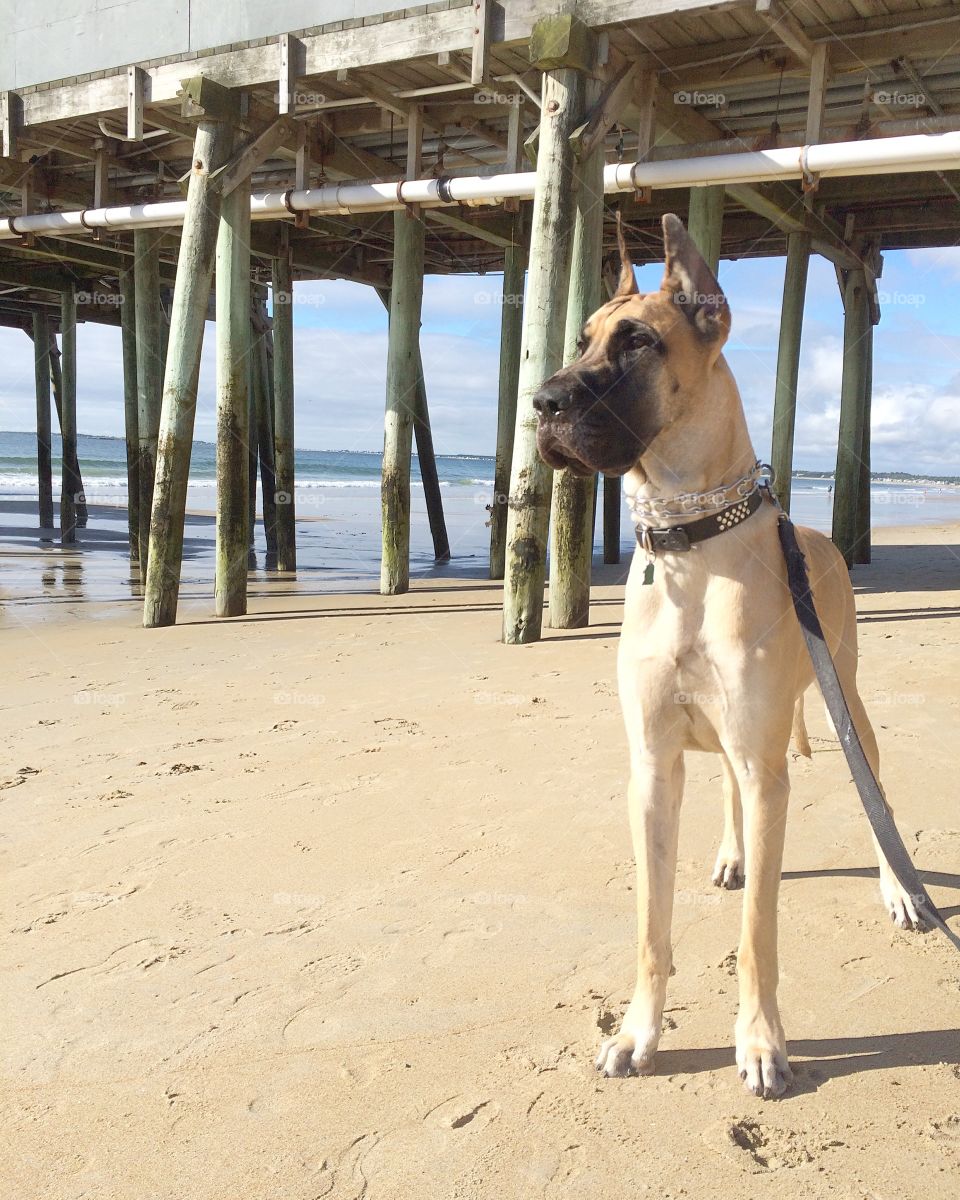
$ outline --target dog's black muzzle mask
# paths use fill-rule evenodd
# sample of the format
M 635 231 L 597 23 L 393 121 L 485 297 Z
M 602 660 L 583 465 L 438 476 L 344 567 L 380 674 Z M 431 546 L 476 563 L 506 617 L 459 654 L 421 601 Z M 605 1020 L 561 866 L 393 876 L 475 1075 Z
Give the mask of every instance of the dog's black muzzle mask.
M 584 477 L 600 472 L 612 475 L 623 475 L 635 465 L 645 448 L 635 427 L 628 400 L 632 389 L 630 375 L 613 368 L 587 369 L 573 365 L 558 372 L 544 383 L 531 401 L 538 417 L 537 446 L 542 459 L 553 469 L 569 468 L 574 474 Z

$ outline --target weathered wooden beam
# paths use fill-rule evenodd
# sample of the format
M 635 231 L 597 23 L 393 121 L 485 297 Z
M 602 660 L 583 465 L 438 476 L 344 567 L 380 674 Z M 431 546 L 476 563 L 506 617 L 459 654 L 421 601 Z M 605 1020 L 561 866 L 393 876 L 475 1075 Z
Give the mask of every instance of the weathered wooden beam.
M 596 148 L 600 146 L 615 123 L 619 119 L 628 99 L 633 96 L 640 67 L 636 62 L 626 62 L 591 106 L 586 119 L 570 136 L 577 157 L 587 159 Z
M 803 27 L 790 11 L 782 6 L 778 0 L 756 0 L 755 7 L 756 13 L 781 42 L 802 61 L 809 64 L 812 59 L 815 45 Z
M 178 601 L 185 512 L 201 347 L 213 272 L 221 204 L 219 190 L 210 183 L 210 174 L 228 158 L 234 134 L 232 116 L 236 109 L 236 98 L 230 98 L 213 82 L 203 78 L 184 81 L 184 109 L 200 113 L 192 161 L 173 302 L 165 370 L 144 604 L 144 626 L 153 627 L 174 624 Z
M 75 294 L 71 288 L 64 291 L 61 296 L 62 384 L 61 405 L 62 471 L 60 514 L 61 543 L 69 545 L 75 542 L 78 523 L 78 506 L 82 497 L 82 486 L 77 468 L 77 411 L 76 407 L 77 381 L 76 306 Z
M 86 273 L 104 274 L 115 277 L 130 262 L 130 252 L 126 247 L 122 252 L 88 243 L 83 244 L 62 238 L 43 239 L 38 237 L 32 247 L 25 249 L 12 243 L 4 243 L 2 252 L 5 259 L 27 262 L 44 262 L 51 261 L 60 264 L 72 263 L 84 269 Z M 161 283 L 172 284 L 174 280 L 174 272 L 164 263 L 160 263 Z M 156 231 L 162 235 L 167 231 Z
M 265 328 L 254 335 L 252 352 L 253 366 L 254 405 L 257 435 L 257 450 L 261 490 L 261 502 L 266 550 L 265 565 L 266 570 L 275 570 L 277 566 L 277 524 L 276 481 L 273 412 L 273 383 L 267 347 L 270 336 L 269 330 Z
M 622 488 L 620 476 L 603 476 L 603 560 L 605 564 L 618 564 L 621 560 L 620 542 L 621 538 Z
M 288 33 L 279 35 L 279 77 L 278 110 L 281 115 L 295 113 L 297 105 L 296 101 L 297 81 L 304 73 L 304 47 L 300 39 Z
M 516 415 L 523 318 L 524 284 L 527 261 L 526 235 L 524 215 L 522 211 L 513 217 L 513 240 L 505 255 L 502 294 L 498 394 L 498 409 L 493 496 L 490 512 L 490 579 L 504 578 L 508 506 Z
M 488 78 L 488 65 L 491 37 L 491 17 L 493 6 L 493 0 L 471 0 L 474 19 L 470 83 L 479 87 Z
M 148 563 L 150 520 L 152 510 L 163 387 L 164 359 L 164 320 L 161 305 L 160 260 L 161 230 L 136 230 L 134 234 L 134 323 L 136 338 L 138 460 L 138 559 L 141 583 L 145 584 Z
M 294 288 L 289 248 L 281 245 L 282 252 L 272 263 L 274 419 L 274 442 L 277 501 L 277 570 L 287 572 L 296 572 L 295 453 L 293 327 Z
M 436 562 L 447 562 L 450 558 L 450 548 L 444 513 L 429 412 L 421 351 L 418 344 L 417 353 L 418 380 L 414 413 L 414 436 L 419 467 Z
M 771 459 L 774 474 L 774 491 L 783 508 L 788 512 L 790 508 L 799 369 L 803 317 L 811 240 L 807 232 L 789 234 L 783 291 L 774 400 Z
M 227 197 L 240 182 L 249 179 L 250 174 L 273 154 L 278 148 L 295 140 L 298 134 L 298 124 L 289 116 L 281 116 L 258 134 L 249 139 L 235 151 L 230 160 L 212 174 L 211 185 L 219 187 L 222 197 Z
M 217 477 L 216 510 L 215 611 L 218 617 L 242 616 L 247 610 L 247 569 L 249 538 L 248 486 L 250 311 L 249 178 L 238 183 L 221 207 L 216 250 L 216 471 Z
M 415 10 L 399 19 L 347 29 L 341 25 L 301 38 L 304 49 L 303 75 L 313 77 L 350 69 L 368 69 L 390 63 L 402 63 L 418 58 L 433 59 L 444 50 L 456 54 L 473 45 L 474 17 L 472 5 L 433 12 Z M 151 105 L 176 101 L 182 79 L 197 70 L 226 87 L 238 89 L 275 85 L 279 77 L 279 45 L 251 45 L 146 67 Z M 126 108 L 126 73 L 25 93 L 25 122 L 28 126 Z M 667 4 L 646 0 L 590 0 L 578 8 L 585 24 L 613 27 L 627 20 L 702 10 L 704 0 L 667 0 Z M 556 0 L 534 0 L 530 3 L 492 4 L 490 47 L 521 45 L 528 39 L 535 21 L 556 9 Z M 713 12 L 735 7 L 740 0 L 723 0 L 710 6 Z
M 857 502 L 854 561 L 855 565 L 869 565 L 872 557 L 871 502 L 871 425 L 874 327 L 872 321 L 868 320 L 865 338 L 865 353 L 862 436 L 860 456 L 860 473 Z
M 32 339 L 35 373 L 38 485 L 39 526 L 42 531 L 52 530 L 54 525 L 54 509 L 52 491 L 52 457 L 51 384 L 49 366 L 49 330 L 45 314 L 35 309 L 32 315 Z
M 127 67 L 127 96 L 126 113 L 127 139 L 131 141 L 142 141 L 144 133 L 144 96 L 147 77 L 146 73 L 140 66 L 132 65 Z
M 435 561 L 444 562 L 450 559 L 450 550 L 431 428 L 421 353 L 418 343 L 417 352 L 418 383 L 413 414 L 414 437 L 429 524 L 434 547 Z M 390 308 L 390 288 L 376 288 L 377 293 L 389 314 Z
M 504 596 L 503 641 L 513 645 L 538 640 L 541 633 L 552 473 L 540 458 L 537 448 L 537 420 L 531 401 L 536 391 L 563 363 L 565 325 L 570 274 L 570 253 L 576 205 L 573 186 L 574 154 L 568 138 L 582 118 L 584 89 L 582 72 L 568 67 L 545 73 L 529 257 L 507 531 Z
M 139 482 L 140 456 L 138 405 L 137 338 L 136 319 L 135 274 L 132 262 L 119 275 L 124 408 L 124 422 L 126 455 L 128 534 L 130 560 L 132 564 L 139 564 L 140 520 L 139 516 L 140 486 Z
M 15 159 L 18 153 L 20 132 L 23 124 L 23 110 L 22 99 L 18 93 L 9 90 L 0 92 L 0 152 L 4 158 Z
M 844 330 L 843 365 L 840 402 L 841 406 L 834 494 L 832 539 L 849 566 L 853 565 L 857 551 L 859 495 L 866 414 L 865 389 L 869 320 L 867 289 L 864 271 L 850 270 L 844 282 Z
M 251 352 L 248 358 L 248 376 L 247 385 L 248 399 L 247 426 L 249 433 L 247 448 L 247 467 L 248 491 L 247 495 L 248 515 L 248 567 L 252 570 L 256 569 L 255 537 L 257 498 L 258 458 L 258 429 L 256 405 L 256 389 L 258 385 L 259 367 L 256 357 L 252 352 L 254 333 L 252 327 L 249 333 Z
M 499 222 L 497 227 L 470 220 L 441 209 L 426 209 L 423 214 L 432 222 L 470 235 L 478 239 L 506 249 L 512 246 L 512 237 L 505 222 Z
M 568 12 L 559 12 L 540 17 L 532 27 L 529 40 L 529 61 L 541 70 L 576 69 L 586 72 L 594 69 L 597 61 L 596 38 L 585 19 Z
M 953 4 L 936 9 L 918 10 L 915 18 L 905 21 L 903 13 L 871 14 L 870 18 L 830 23 L 829 33 L 819 38 L 817 43 L 830 42 L 832 67 L 837 75 L 851 74 L 860 75 L 867 68 L 889 64 L 898 54 L 915 58 L 941 58 L 945 46 L 955 44 L 960 32 L 960 18 Z M 781 73 L 776 59 L 781 59 L 784 78 L 798 78 L 809 74 L 809 65 L 795 54 L 777 55 L 779 48 L 772 33 L 763 36 L 661 49 L 656 54 L 660 69 L 679 79 L 687 90 L 712 90 L 760 80 L 775 81 Z
M 66 272 L 18 261 L 11 261 L 5 258 L 0 258 L 0 284 L 12 287 L 25 287 L 35 290 L 43 290 L 60 293 L 74 280 Z
M 717 273 L 719 261 L 723 219 L 725 187 L 720 186 L 694 187 L 690 189 L 688 217 L 688 232 L 700 251 L 702 257 L 713 273 Z
M 549 623 L 552 628 L 576 628 L 589 625 L 596 476 L 578 477 L 568 469 L 553 472 L 550 539 Z M 575 170 L 576 205 L 571 253 L 571 272 L 565 322 L 564 361 L 570 363 L 578 357 L 578 343 L 583 324 L 600 306 L 602 298 L 602 248 L 604 205 L 603 184 L 603 148 L 597 143 L 588 156 L 580 159 Z M 598 103 L 601 85 L 598 80 L 588 79 L 585 86 L 585 103 L 590 108 Z
M 814 47 L 810 63 L 810 79 L 805 134 L 804 140 L 806 145 L 813 145 L 819 143 L 822 135 L 827 85 L 829 81 L 829 64 L 830 48 L 829 43 L 819 43 Z
M 424 226 L 422 221 L 401 211 L 394 213 L 394 266 L 390 296 L 385 427 L 381 493 L 382 525 L 381 594 L 388 595 L 406 592 L 409 587 L 410 474 L 414 414 L 420 377 L 419 336 L 423 284 Z
M 61 368 L 61 354 L 56 335 L 50 321 L 51 317 L 59 323 L 62 317 L 62 300 L 57 306 L 57 314 L 48 314 L 49 351 L 48 356 L 51 387 L 62 443 L 63 437 L 63 376 Z

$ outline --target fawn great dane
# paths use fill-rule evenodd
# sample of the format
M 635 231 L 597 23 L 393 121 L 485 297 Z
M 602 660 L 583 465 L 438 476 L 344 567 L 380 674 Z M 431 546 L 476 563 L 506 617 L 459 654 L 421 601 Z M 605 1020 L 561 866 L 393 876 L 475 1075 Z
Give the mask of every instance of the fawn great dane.
M 618 657 L 619 694 L 630 748 L 629 814 L 636 860 L 639 949 L 636 987 L 619 1032 L 602 1043 L 596 1066 L 606 1077 L 652 1073 L 672 961 L 671 926 L 685 751 L 719 753 L 724 783 L 724 829 L 712 881 L 723 888 L 745 887 L 738 961 L 739 1005 L 735 1034 L 737 1066 L 747 1091 L 766 1098 L 781 1096 L 792 1079 L 777 1001 L 777 906 L 789 786 L 786 756 L 792 731 L 799 751 L 809 754 L 801 702 L 814 674 L 792 603 L 777 528 L 777 511 L 758 487 L 759 470 L 736 384 L 721 352 L 730 328 L 730 308 L 717 281 L 676 215 L 663 217 L 665 269 L 659 292 L 641 294 L 621 235 L 621 276 L 617 293 L 585 322 L 576 360 L 549 378 L 535 396 L 540 456 L 554 469 L 622 475 L 640 542 L 629 573 Z M 811 529 L 798 529 L 818 612 L 857 731 L 874 772 L 878 772 L 878 746 L 856 687 L 857 654 L 855 602 L 843 558 L 828 539 Z M 894 921 L 904 929 L 920 924 L 916 909 L 878 848 L 882 897 Z

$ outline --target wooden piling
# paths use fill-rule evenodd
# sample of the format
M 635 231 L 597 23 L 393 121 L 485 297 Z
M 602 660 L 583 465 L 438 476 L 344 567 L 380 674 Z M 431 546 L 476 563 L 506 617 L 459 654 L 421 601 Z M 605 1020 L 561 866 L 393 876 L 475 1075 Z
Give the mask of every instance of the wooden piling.
M 51 530 L 54 525 L 54 510 L 52 490 L 52 457 L 51 442 L 52 434 L 50 374 L 49 367 L 49 333 L 46 316 L 38 308 L 32 313 L 32 337 L 34 354 L 36 405 L 38 484 L 39 528 L 44 531 Z
M 259 374 L 259 365 L 252 350 L 256 332 L 251 328 L 249 335 L 251 351 L 248 362 L 248 399 L 247 426 L 249 433 L 247 444 L 248 478 L 247 506 L 248 510 L 248 567 L 253 570 L 256 566 L 255 542 L 257 482 L 258 476 L 258 432 L 256 402 L 255 396 Z
M 145 584 L 148 561 L 149 531 L 153 500 L 165 357 L 166 325 L 161 306 L 160 275 L 160 248 L 163 235 L 161 230 L 134 230 L 134 323 L 136 342 L 138 457 L 138 557 L 141 583 Z
M 722 185 L 712 185 L 704 187 L 693 187 L 689 191 L 688 231 L 710 269 L 716 275 L 719 263 L 725 190 Z
M 845 312 L 841 406 L 834 494 L 832 539 L 849 567 L 855 562 L 858 531 L 857 516 L 862 465 L 861 458 L 864 438 L 868 333 L 870 319 L 864 270 L 852 269 L 847 272 L 843 295 Z
M 493 500 L 490 510 L 490 579 L 504 578 L 509 490 L 515 430 L 523 316 L 524 284 L 527 261 L 526 238 L 522 211 L 513 216 L 511 235 L 512 245 L 505 250 L 500 343 L 497 426 Z
M 424 226 L 421 218 L 405 211 L 394 212 L 394 265 L 391 285 L 387 366 L 385 428 L 381 491 L 382 533 L 381 594 L 388 595 L 406 592 L 409 586 L 410 474 L 414 414 L 420 378 L 419 332 L 422 301 L 424 258 Z
M 132 265 L 120 272 L 121 330 L 123 374 L 125 443 L 126 455 L 128 534 L 130 562 L 139 565 L 139 505 L 140 501 L 139 484 L 140 447 L 139 443 L 135 284 L 134 269 Z
M 431 428 L 422 359 L 418 338 L 416 355 L 418 378 L 413 416 L 414 439 L 436 562 L 445 562 L 450 560 L 450 550 Z M 377 287 L 377 292 L 389 315 L 390 307 L 390 289 Z
M 622 486 L 620 477 L 603 476 L 603 560 L 605 564 L 618 564 L 621 560 L 620 542 L 621 538 Z
M 293 350 L 293 283 L 289 250 L 283 245 L 281 255 L 272 260 L 273 326 L 274 436 L 274 451 L 275 457 L 277 570 L 287 572 L 296 572 L 295 503 L 294 371 Z
M 589 624 L 596 477 L 578 477 L 567 468 L 553 474 L 550 550 L 549 622 L 552 628 L 578 628 Z M 576 166 L 576 206 L 571 254 L 571 271 L 565 325 L 564 361 L 570 364 L 578 355 L 577 343 L 583 324 L 600 307 L 602 294 L 603 176 L 604 159 L 602 149 L 598 148 Z M 602 88 L 600 82 L 590 78 L 585 87 L 585 104 L 589 109 L 598 102 Z
M 61 352 L 54 330 L 49 328 L 49 369 L 52 392 L 62 441 L 63 433 L 63 374 L 61 366 Z M 72 455 L 72 473 L 78 485 L 79 497 L 76 507 L 76 525 L 82 529 L 87 523 L 87 507 L 77 453 L 75 446 Z
M 567 298 L 570 276 L 570 253 L 576 203 L 573 181 L 574 155 L 569 138 L 582 116 L 584 91 L 583 74 L 570 66 L 543 73 L 542 102 L 528 269 L 506 542 L 503 630 L 504 643 L 517 644 L 538 640 L 541 634 L 552 472 L 541 460 L 536 445 L 537 422 L 531 399 L 537 390 L 563 363 Z
M 869 565 L 872 557 L 871 506 L 871 424 L 874 327 L 868 314 L 865 338 L 865 371 L 863 405 L 864 411 L 861 448 L 854 561 L 856 565 Z
M 261 488 L 261 499 L 266 550 L 265 565 L 266 570 L 275 570 L 277 566 L 277 516 L 273 413 L 273 396 L 271 372 L 267 347 L 270 333 L 264 328 L 253 346 L 254 382 L 254 396 L 257 430 L 257 449 Z
M 771 461 L 774 473 L 774 491 L 784 509 L 789 512 L 791 493 L 799 368 L 803 317 L 811 242 L 811 235 L 805 231 L 788 234 L 786 267 L 784 280 L 774 400 Z
M 417 350 L 417 366 L 418 378 L 415 409 L 413 414 L 414 426 L 414 439 L 434 551 L 435 562 L 447 562 L 450 558 L 450 549 L 444 514 L 429 412 L 421 351 L 418 343 Z
M 70 288 L 61 293 L 62 387 L 61 403 L 62 477 L 60 516 L 61 542 L 67 544 L 75 542 L 78 519 L 77 508 L 82 496 L 82 486 L 77 469 L 77 423 L 76 400 L 77 374 L 76 341 L 76 301 L 74 289 Z
M 250 184 L 248 179 L 235 188 L 222 204 L 216 251 L 216 404 L 217 408 L 215 613 L 220 617 L 242 616 L 247 610 L 247 572 L 249 537 L 248 490 L 250 307 Z
M 183 86 L 185 111 L 198 110 L 201 114 L 197 127 L 179 255 L 164 381 L 144 604 L 145 627 L 170 626 L 176 618 L 187 490 L 202 339 L 213 273 L 221 205 L 220 189 L 210 181 L 211 172 L 223 165 L 230 151 L 237 110 L 236 97 L 207 77 L 188 80 Z

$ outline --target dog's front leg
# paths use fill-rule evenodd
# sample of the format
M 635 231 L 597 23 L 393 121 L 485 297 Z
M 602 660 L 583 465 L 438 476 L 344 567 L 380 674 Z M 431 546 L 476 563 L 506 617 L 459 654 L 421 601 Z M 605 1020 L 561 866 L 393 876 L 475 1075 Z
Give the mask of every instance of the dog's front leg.
M 786 1044 L 777 1003 L 778 970 L 777 949 L 777 903 L 782 862 L 789 784 L 785 758 L 779 762 L 745 761 L 731 758 L 740 786 L 745 826 L 746 876 L 741 938 L 738 956 L 739 1006 L 736 1028 L 736 1052 L 738 1068 L 746 1089 L 754 1095 L 769 1098 L 783 1095 L 792 1077 L 787 1060 Z
M 633 765 L 628 794 L 629 812 L 635 855 L 638 916 L 638 967 L 636 987 L 618 1034 L 603 1043 L 596 1061 L 597 1069 L 607 1077 L 651 1073 L 660 1035 L 667 982 L 672 966 L 671 927 L 676 868 L 679 819 L 684 777 L 683 756 L 679 753 L 669 761 L 644 761 Z

